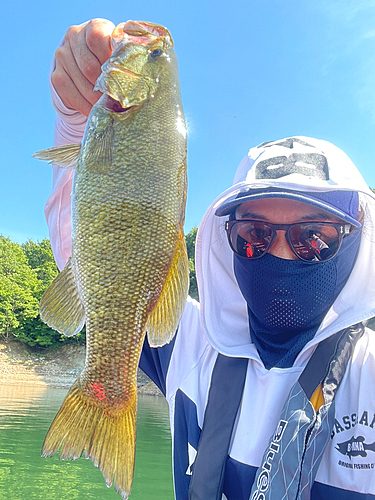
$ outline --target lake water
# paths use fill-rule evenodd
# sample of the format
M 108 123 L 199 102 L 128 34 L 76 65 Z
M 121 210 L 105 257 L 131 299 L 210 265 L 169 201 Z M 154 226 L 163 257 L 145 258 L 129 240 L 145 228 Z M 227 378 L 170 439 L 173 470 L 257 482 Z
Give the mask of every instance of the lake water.
M 101 473 L 89 460 L 81 459 L 74 461 L 60 461 L 55 457 L 51 459 L 41 458 L 40 452 L 43 441 L 50 424 L 59 408 L 67 391 L 60 389 L 47 389 L 35 387 L 0 386 L 0 500 L 44 500 L 48 499 L 59 500 L 120 500 L 120 496 L 106 486 Z M 167 403 L 162 397 L 140 396 L 138 403 L 137 438 L 135 471 L 132 492 L 129 500 L 173 500 L 173 486 L 171 470 L 171 444 Z

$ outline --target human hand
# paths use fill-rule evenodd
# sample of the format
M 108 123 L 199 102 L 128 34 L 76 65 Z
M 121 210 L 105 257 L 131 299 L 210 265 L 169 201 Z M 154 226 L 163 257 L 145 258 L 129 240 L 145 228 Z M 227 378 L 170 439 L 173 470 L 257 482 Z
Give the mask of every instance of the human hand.
M 95 19 L 77 26 L 71 26 L 66 32 L 62 46 L 55 51 L 56 66 L 51 76 L 51 82 L 57 93 L 66 106 L 88 116 L 93 106 L 102 94 L 98 91 L 93 91 L 95 83 L 101 72 L 101 66 L 112 54 L 111 35 L 115 27 L 113 23 L 104 19 Z

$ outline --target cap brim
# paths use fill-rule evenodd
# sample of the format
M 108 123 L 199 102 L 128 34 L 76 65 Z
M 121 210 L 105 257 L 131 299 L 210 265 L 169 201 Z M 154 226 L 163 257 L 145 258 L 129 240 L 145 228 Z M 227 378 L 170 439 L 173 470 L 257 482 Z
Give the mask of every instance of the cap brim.
M 318 207 L 330 213 L 359 228 L 361 227 L 361 224 L 355 219 L 344 212 L 329 204 L 302 194 L 296 192 L 279 190 L 281 191 L 264 191 L 255 193 L 253 192 L 248 194 L 240 193 L 226 200 L 216 209 L 215 214 L 217 216 L 223 216 L 231 214 L 238 206 L 247 201 L 269 198 L 283 198 L 295 200 Z

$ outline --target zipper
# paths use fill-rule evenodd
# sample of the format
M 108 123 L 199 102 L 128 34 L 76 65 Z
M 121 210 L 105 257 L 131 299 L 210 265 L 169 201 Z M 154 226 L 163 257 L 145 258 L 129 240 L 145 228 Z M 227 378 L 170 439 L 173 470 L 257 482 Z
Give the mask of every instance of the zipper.
M 317 420 L 317 413 L 314 409 L 314 417 L 310 426 L 306 434 L 304 444 L 304 448 L 302 456 L 300 469 L 300 473 L 297 490 L 297 495 L 295 498 L 295 500 L 299 499 L 302 477 L 302 473 L 305 455 L 307 450 L 308 442 L 314 428 L 315 424 Z

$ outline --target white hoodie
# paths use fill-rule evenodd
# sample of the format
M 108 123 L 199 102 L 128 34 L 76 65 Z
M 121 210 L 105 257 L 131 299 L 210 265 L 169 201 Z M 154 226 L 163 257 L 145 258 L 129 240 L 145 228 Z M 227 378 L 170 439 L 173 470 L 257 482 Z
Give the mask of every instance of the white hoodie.
M 345 327 L 371 318 L 375 313 L 375 198 L 349 158 L 340 150 L 328 142 L 304 137 L 299 137 L 326 155 L 329 171 L 328 180 L 306 175 L 292 173 L 276 179 L 256 179 L 254 174 L 257 163 L 268 154 L 265 147 L 252 148 L 240 164 L 236 173 L 233 186 L 218 197 L 208 209 L 199 228 L 196 244 L 196 265 L 200 299 L 200 305 L 192 299 L 188 300 L 175 340 L 167 346 L 157 349 L 145 348 L 140 364 L 164 390 L 170 406 L 171 424 L 174 447 L 175 492 L 178 500 L 187 498 L 189 482 L 203 421 L 212 371 L 218 352 L 231 357 L 247 357 L 249 361 L 242 401 L 232 438 L 224 483 L 224 493 L 229 500 L 247 500 L 256 469 L 260 464 L 270 438 L 276 428 L 284 402 L 319 342 Z M 274 368 L 266 370 L 250 337 L 246 303 L 238 287 L 233 270 L 233 254 L 229 247 L 224 229 L 225 217 L 214 216 L 216 208 L 227 198 L 243 190 L 271 186 L 301 191 L 358 190 L 365 216 L 358 258 L 349 279 L 324 319 L 314 338 L 302 349 L 291 368 Z M 367 329 L 356 348 L 336 397 L 336 421 L 333 436 L 325 451 L 312 492 L 312 499 L 365 499 L 375 498 L 375 448 L 365 446 L 375 443 L 375 348 L 374 333 Z M 54 167 L 53 191 L 46 205 L 45 213 L 50 230 L 50 239 L 57 263 L 61 269 L 70 255 L 70 199 L 72 172 Z M 55 131 L 55 145 L 81 141 L 85 117 L 66 109 L 52 88 L 54 104 L 58 114 Z M 358 449 L 349 455 L 342 453 L 343 447 L 337 445 L 352 440 Z

